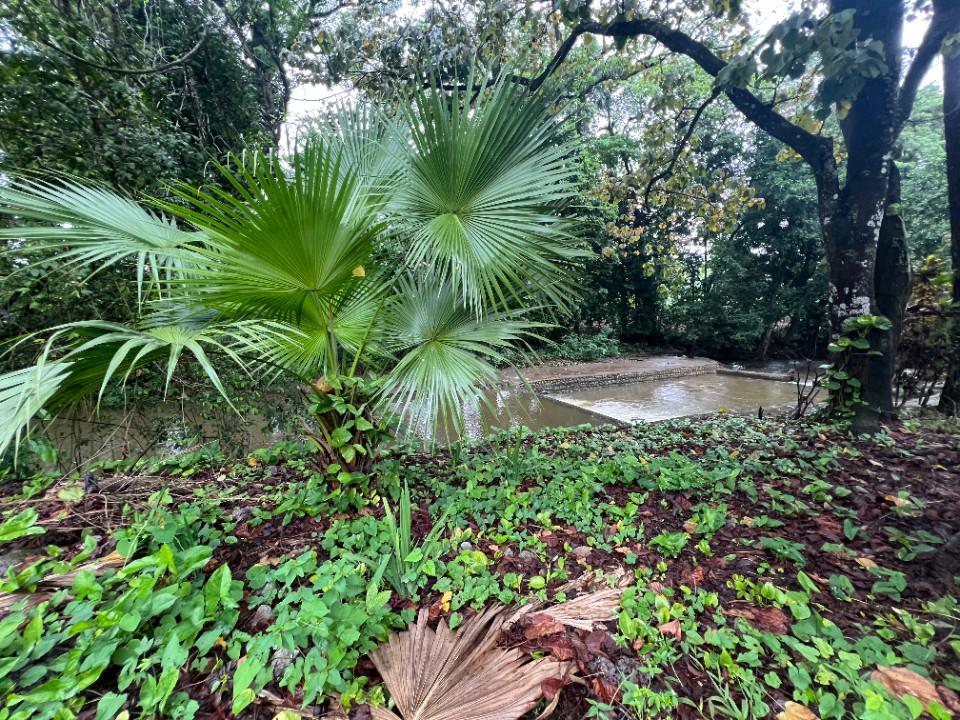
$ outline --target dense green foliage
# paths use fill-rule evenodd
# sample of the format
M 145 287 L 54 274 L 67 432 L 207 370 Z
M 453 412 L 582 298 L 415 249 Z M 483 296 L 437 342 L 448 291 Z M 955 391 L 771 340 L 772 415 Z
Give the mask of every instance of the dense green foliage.
M 488 640 L 526 660 L 566 662 L 523 718 L 814 720 L 948 720 L 960 715 L 960 436 L 951 421 L 907 420 L 858 436 L 839 423 L 893 408 L 876 390 L 893 373 L 897 403 L 932 398 L 956 350 L 944 322 L 951 312 L 943 97 L 937 85 L 915 86 L 907 69 L 956 44 L 960 13 L 946 0 L 910 5 L 936 42 L 912 52 L 886 31 L 902 22 L 903 3 L 835 0 L 786 13 L 726 0 L 560 0 L 553 2 L 349 0 L 15 0 L 0 8 L 0 485 L 0 720 L 259 717 L 412 718 L 372 652 L 416 618 L 455 629 L 492 605 L 513 606 Z M 593 361 L 658 347 L 724 359 L 826 357 L 813 386 L 796 385 L 799 406 L 826 390 L 826 413 L 797 423 L 725 416 L 640 425 L 513 430 L 445 447 L 421 442 L 448 437 L 528 396 L 491 393 L 507 364 Z M 101 406 L 135 413 L 159 431 L 126 459 L 97 464 L 78 449 L 75 468 L 52 472 L 57 451 L 34 427 Z M 262 417 L 295 439 L 242 455 L 226 450 L 225 416 Z M 569 623 L 549 609 L 599 591 L 615 598 L 611 613 Z M 891 352 L 909 282 L 898 244 L 904 228 L 914 278 L 896 360 Z M 181 435 L 161 457 L 148 454 L 175 424 Z M 215 419 L 212 439 L 197 420 Z
M 287 104 L 298 82 L 345 82 L 385 105 L 396 105 L 410 83 L 432 74 L 454 84 L 478 66 L 496 71 L 513 58 L 518 73 L 533 74 L 553 48 L 545 29 L 577 17 L 574 8 L 554 15 L 471 2 L 401 14 L 390 3 L 370 3 L 228 2 L 184 6 L 163 2 L 71 7 L 35 0 L 10 7 L 1 18 L 11 37 L 0 67 L 11 91 L 0 105 L 0 147 L 5 168 L 59 170 L 106 181 L 129 192 L 156 191 L 167 180 L 219 181 L 210 161 L 247 146 L 278 147 Z M 724 97 L 711 100 L 712 86 L 688 59 L 646 60 L 644 44 L 585 40 L 546 83 L 571 137 L 582 137 L 589 164 L 581 173 L 581 198 L 575 211 L 595 252 L 614 251 L 583 269 L 584 298 L 572 320 L 552 336 L 609 325 L 622 340 L 724 357 L 824 355 L 826 274 L 809 171 L 777 143 L 740 119 Z M 0 287 L 4 339 L 35 331 L 55 320 L 132 320 L 136 303 L 123 279 L 112 271 L 91 277 L 39 268 L 7 275 Z M 946 206 L 939 90 L 923 87 L 896 154 L 903 173 L 903 208 L 915 264 L 933 252 L 945 256 Z M 734 45 L 745 40 L 747 17 L 731 15 L 718 19 L 711 33 Z M 663 19 L 675 18 L 678 9 L 660 4 Z M 797 123 L 815 122 L 797 108 Z M 11 368 L 29 358 L 21 350 Z M 169 71 L 145 72 L 173 62 Z
M 370 474 L 312 471 L 310 448 L 291 443 L 254 453 L 242 464 L 222 465 L 222 457 L 197 455 L 98 467 L 99 487 L 118 501 L 105 507 L 96 491 L 86 495 L 78 474 L 63 480 L 41 474 L 27 484 L 0 526 L 0 541 L 26 550 L 1 582 L 12 609 L 0 624 L 4 718 L 69 718 L 96 707 L 98 718 L 114 718 L 119 711 L 182 719 L 279 701 L 288 707 L 387 702 L 381 685 L 371 685 L 359 658 L 412 616 L 411 602 L 431 607 L 455 627 L 466 614 L 491 602 L 561 601 L 593 583 L 626 585 L 614 621 L 597 636 L 620 670 L 597 669 L 594 697 L 574 716 L 613 717 L 621 710 L 652 718 L 676 716 L 678 702 L 691 703 L 712 717 L 766 718 L 787 699 L 815 710 L 821 718 L 858 717 L 895 720 L 917 717 L 915 698 L 896 699 L 871 673 L 879 666 L 901 667 L 958 690 L 955 585 L 943 585 L 943 575 L 924 576 L 928 591 L 912 585 L 944 538 L 930 511 L 947 497 L 904 481 L 897 468 L 873 469 L 870 487 L 848 476 L 897 446 L 903 467 L 927 466 L 942 457 L 929 451 L 945 438 L 917 430 L 856 440 L 822 428 L 801 429 L 730 419 L 693 425 L 680 421 L 619 430 L 554 430 L 534 435 L 511 433 L 437 457 L 398 448 Z M 37 520 L 63 511 L 112 520 L 109 537 L 83 526 L 55 529 Z M 527 651 L 562 656 L 572 639 L 565 634 L 528 635 Z M 957 473 L 937 464 L 944 484 Z M 141 485 L 135 492 L 123 489 L 132 475 Z M 930 706 L 933 717 L 949 717 L 945 708 Z
M 148 211 L 122 195 L 69 180 L 50 182 L 17 179 L 0 189 L 0 213 L 28 222 L 0 232 L 15 242 L 19 257 L 58 250 L 61 261 L 94 271 L 126 261 L 135 265 L 136 321 L 129 324 L 91 320 L 51 327 L 36 366 L 0 376 L 0 453 L 17 445 L 38 412 L 74 407 L 86 397 L 101 398 L 112 381 L 120 384 L 149 361 L 164 361 L 167 386 L 182 356 L 190 356 L 229 403 L 211 354 L 267 377 L 282 374 L 313 387 L 317 445 L 327 459 L 352 465 L 376 446 L 364 441 L 378 421 L 369 414 L 394 409 L 414 427 L 460 426 L 464 407 L 496 379 L 494 365 L 541 325 L 522 316 L 534 304 L 561 311 L 569 301 L 569 267 L 582 254 L 556 211 L 571 197 L 569 146 L 554 142 L 555 122 L 539 98 L 503 79 L 479 100 L 437 90 L 413 95 L 411 110 L 391 119 L 365 107 L 339 116 L 337 124 L 290 156 L 290 172 L 278 158 L 257 153 L 218 168 L 229 191 L 180 184 L 172 189 L 180 203 L 155 201 L 168 215 Z M 404 248 L 398 262 L 377 264 L 378 249 L 385 242 Z M 379 384 L 368 376 L 379 371 L 384 376 Z

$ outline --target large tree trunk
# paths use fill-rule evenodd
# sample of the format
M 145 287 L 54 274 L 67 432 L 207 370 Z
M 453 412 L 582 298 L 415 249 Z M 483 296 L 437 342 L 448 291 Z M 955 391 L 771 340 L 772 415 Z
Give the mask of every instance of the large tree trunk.
M 831 323 L 834 334 L 840 334 L 846 319 L 866 315 L 881 315 L 884 307 L 896 317 L 907 282 L 902 226 L 895 207 L 888 202 L 889 163 L 895 142 L 912 109 L 919 85 L 944 41 L 960 28 L 960 4 L 955 0 L 934 0 L 935 16 L 906 72 L 902 73 L 902 33 L 906 8 L 905 0 L 830 0 L 830 12 L 839 20 L 852 19 L 860 52 L 879 50 L 884 60 L 867 69 L 861 88 L 854 88 L 857 73 L 854 67 L 827 69 L 825 82 L 837 82 L 844 92 L 834 98 L 848 160 L 841 188 L 833 138 L 808 131 L 789 120 L 743 85 L 722 77 L 731 66 L 704 43 L 657 18 L 640 16 L 608 22 L 589 20 L 579 22 L 558 48 L 542 73 L 527 82 L 534 91 L 557 69 L 583 34 L 599 34 L 619 39 L 643 35 L 655 38 L 671 51 L 686 55 L 717 80 L 732 104 L 758 127 L 796 151 L 812 169 L 817 182 L 820 225 L 829 263 Z M 861 383 L 864 406 L 858 407 L 854 428 L 866 430 L 877 427 L 883 416 L 892 414 L 892 382 L 896 334 L 875 329 L 868 337 L 873 353 L 857 356 L 849 370 Z M 883 283 L 889 277 L 894 284 L 877 294 L 876 264 L 885 220 Z
M 884 404 L 894 405 L 892 395 L 892 379 L 895 373 L 897 352 L 911 290 L 911 278 L 907 240 L 906 225 L 899 210 L 901 201 L 900 171 L 892 159 L 889 163 L 889 179 L 886 205 L 878 242 L 875 278 L 875 291 L 879 313 L 891 320 L 892 326 L 887 336 L 888 350 L 884 355 L 871 357 L 870 382 L 882 385 L 891 397 L 884 399 Z
M 950 415 L 960 415 L 960 52 L 950 57 L 944 57 L 944 122 L 950 226 L 952 272 L 952 294 L 953 304 L 950 329 L 952 342 L 947 376 L 938 407 L 940 411 Z
M 876 291 L 877 258 L 883 226 L 889 210 L 888 191 L 891 164 L 889 160 L 896 136 L 903 10 L 902 0 L 833 0 L 830 11 L 837 13 L 852 9 L 859 36 L 883 43 L 886 70 L 880 76 L 866 79 L 840 124 L 848 157 L 845 180 L 830 214 L 823 222 L 824 240 L 829 262 L 831 322 L 834 335 L 841 334 L 844 321 L 855 316 L 885 314 Z M 846 370 L 860 381 L 863 404 L 855 407 L 854 428 L 862 431 L 875 429 L 881 420 L 892 414 L 893 338 L 891 332 L 874 329 L 868 336 L 873 354 L 854 354 Z M 883 304 L 888 309 L 898 302 L 885 295 Z M 896 263 L 897 252 L 890 252 L 883 260 Z M 890 219 L 888 229 L 892 231 L 897 223 Z M 895 233 L 890 232 L 888 239 L 893 242 Z

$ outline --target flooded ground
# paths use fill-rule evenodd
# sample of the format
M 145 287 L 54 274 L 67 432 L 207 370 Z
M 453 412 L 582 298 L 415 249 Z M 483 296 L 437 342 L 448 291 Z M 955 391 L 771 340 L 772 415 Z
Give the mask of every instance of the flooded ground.
M 796 387 L 793 383 L 754 379 L 727 375 L 708 374 L 689 377 L 614 386 L 591 388 L 562 394 L 557 397 L 573 405 L 597 412 L 625 422 L 662 420 L 680 416 L 714 413 L 724 410 L 741 413 L 756 413 L 761 406 L 768 412 L 796 403 Z
M 172 455 L 195 449 L 205 444 L 217 443 L 228 457 L 242 457 L 253 449 L 270 446 L 282 440 L 299 437 L 300 420 L 288 403 L 269 408 L 265 414 L 246 414 L 241 418 L 230 412 L 216 412 L 187 405 L 170 403 L 135 413 L 125 413 L 119 410 L 104 410 L 97 416 L 59 419 L 49 426 L 48 435 L 59 451 L 64 467 L 73 467 L 90 460 L 113 460 L 151 454 Z M 480 404 L 466 409 L 464 438 L 478 439 L 492 432 L 524 425 L 534 430 L 550 427 L 579 425 L 587 423 L 600 424 L 603 420 L 585 410 L 545 397 L 540 397 L 524 387 L 505 387 L 489 394 L 489 404 Z M 455 438 L 443 436 L 437 440 L 446 443 Z
M 466 425 L 462 437 L 477 439 L 493 432 L 523 425 L 535 430 L 551 427 L 612 422 L 649 421 L 727 411 L 755 414 L 761 406 L 770 414 L 796 403 L 795 384 L 712 373 L 578 389 L 552 391 L 544 388 L 539 396 L 526 386 L 508 385 L 490 393 L 489 402 L 465 409 Z M 173 455 L 215 443 L 230 458 L 242 457 L 252 450 L 301 436 L 303 401 L 279 394 L 270 397 L 262 413 L 247 413 L 242 419 L 225 408 L 192 407 L 187 403 L 166 403 L 133 413 L 105 411 L 98 417 L 57 420 L 49 429 L 49 436 L 60 451 L 62 467 L 69 468 L 94 460 L 111 460 L 151 454 Z M 658 373 L 686 363 L 690 372 L 698 371 L 697 359 L 652 358 L 672 365 L 652 368 Z M 601 370 L 629 377 L 628 372 L 652 370 L 646 365 L 639 368 L 605 364 Z M 444 443 L 457 438 L 441 432 L 436 441 Z M 589 367 L 581 364 L 574 369 L 583 374 Z

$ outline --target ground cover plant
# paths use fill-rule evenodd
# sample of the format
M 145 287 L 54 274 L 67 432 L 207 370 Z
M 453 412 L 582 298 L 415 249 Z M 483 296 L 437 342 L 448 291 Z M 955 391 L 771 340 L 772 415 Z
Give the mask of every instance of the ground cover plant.
M 243 463 L 226 463 L 214 453 L 104 465 L 84 477 L 36 477 L 3 496 L 0 664 L 1 718 L 230 717 L 369 717 L 369 708 L 393 705 L 368 655 L 423 610 L 431 623 L 445 622 L 455 629 L 485 607 L 567 601 L 607 587 L 622 589 L 615 620 L 588 630 L 542 621 L 544 614 L 528 613 L 506 631 L 501 643 L 532 657 L 566 661 L 573 671 L 564 681 L 543 682 L 541 708 L 554 700 L 553 717 L 644 718 L 947 718 L 960 711 L 960 614 L 955 532 L 960 522 L 960 442 L 956 434 L 917 423 L 860 438 L 822 427 L 720 417 L 709 421 L 672 421 L 629 428 L 581 428 L 512 433 L 430 454 L 398 445 L 367 475 L 331 466 L 318 472 L 306 447 L 291 442 L 253 453 Z

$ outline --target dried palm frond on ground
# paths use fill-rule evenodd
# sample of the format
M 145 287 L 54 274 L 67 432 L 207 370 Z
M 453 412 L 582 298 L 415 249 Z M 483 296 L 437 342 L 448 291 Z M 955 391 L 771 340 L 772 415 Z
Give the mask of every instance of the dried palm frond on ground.
M 27 600 L 26 607 L 32 607 L 49 598 L 51 590 L 70 588 L 79 572 L 84 571 L 92 572 L 99 575 L 112 568 L 122 567 L 128 560 L 114 551 L 106 556 L 88 562 L 75 568 L 69 572 L 50 574 L 39 580 L 33 592 L 28 593 L 22 592 L 0 593 L 0 616 L 5 615 L 18 601 Z
M 593 630 L 596 624 L 616 619 L 619 602 L 624 589 L 623 587 L 613 587 L 582 595 L 552 607 L 544 608 L 537 604 L 530 604 L 522 607 L 508 618 L 507 624 L 512 624 L 524 617 L 535 613 L 539 615 L 548 615 L 555 621 L 567 626 L 587 631 Z
M 565 625 L 579 629 L 591 631 L 597 623 L 610 621 L 617 618 L 617 610 L 624 588 L 617 587 L 586 594 L 552 607 L 544 608 L 540 612 L 550 615 L 557 621 Z
M 542 694 L 541 684 L 546 680 L 562 678 L 569 668 L 568 664 L 546 659 L 532 661 L 517 650 L 497 646 L 503 621 L 502 607 L 491 607 L 465 622 L 456 632 L 441 622 L 435 631 L 428 626 L 428 611 L 421 610 L 416 623 L 404 631 L 391 634 L 387 642 L 372 653 L 371 658 L 392 696 L 403 720 L 515 720 L 533 708 Z M 398 720 L 397 714 L 377 707 L 373 712 L 373 720 Z

